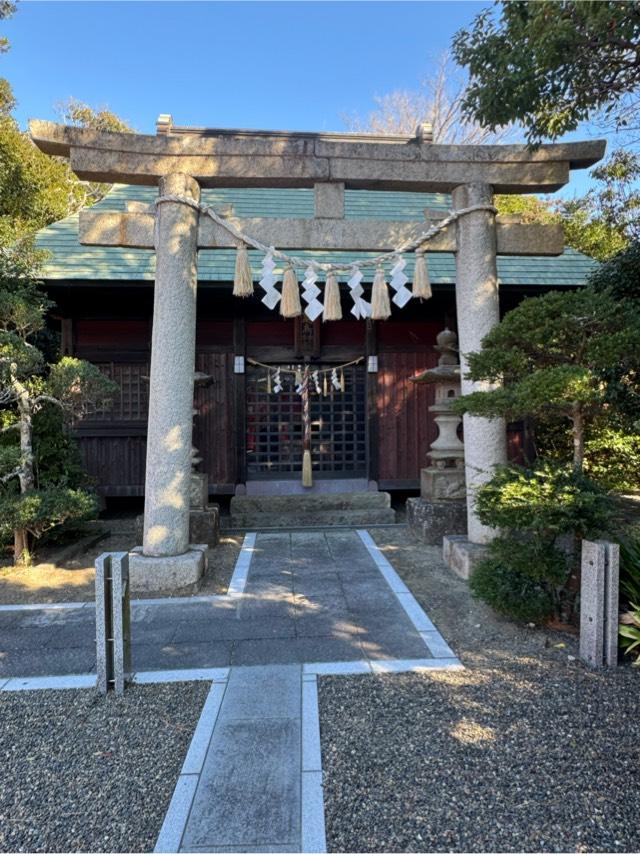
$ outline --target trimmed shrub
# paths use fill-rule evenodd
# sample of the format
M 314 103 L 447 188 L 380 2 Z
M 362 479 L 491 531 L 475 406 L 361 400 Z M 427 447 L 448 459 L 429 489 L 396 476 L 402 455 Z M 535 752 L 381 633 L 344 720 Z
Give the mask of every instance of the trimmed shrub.
M 511 465 L 498 468 L 493 478 L 477 492 L 477 514 L 483 523 L 499 528 L 527 532 L 552 540 L 560 535 L 570 533 L 584 537 L 601 534 L 605 530 L 613 512 L 613 502 L 603 488 L 569 466 L 555 466 L 542 462 L 533 468 Z
M 516 620 L 540 622 L 555 616 L 570 620 L 574 615 L 575 591 L 569 589 L 569 579 L 577 564 L 579 550 L 576 546 L 576 537 L 596 536 L 605 531 L 613 512 L 613 503 L 605 491 L 581 473 L 568 466 L 554 466 L 541 462 L 535 469 L 512 465 L 499 468 L 493 478 L 478 491 L 477 504 L 478 516 L 483 523 L 500 529 L 504 532 L 490 544 L 487 555 L 475 569 L 470 582 L 471 590 L 496 610 Z M 557 546 L 564 539 L 568 549 L 564 551 Z
M 543 622 L 554 616 L 558 609 L 561 596 L 560 592 L 570 575 L 570 562 L 565 554 L 554 546 L 539 539 L 526 540 L 513 536 L 498 537 L 489 545 L 487 556 L 477 565 L 470 579 L 470 587 L 473 593 L 500 613 L 512 619 L 525 622 Z

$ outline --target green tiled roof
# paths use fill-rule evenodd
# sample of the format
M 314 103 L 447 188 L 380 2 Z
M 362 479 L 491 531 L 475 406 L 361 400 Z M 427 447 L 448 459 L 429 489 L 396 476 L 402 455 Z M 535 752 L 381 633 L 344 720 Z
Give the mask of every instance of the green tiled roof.
M 152 250 L 111 247 L 83 246 L 78 242 L 78 215 L 73 215 L 42 230 L 37 234 L 37 245 L 51 253 L 42 276 L 49 280 L 153 280 L 155 258 Z M 312 217 L 314 213 L 314 194 L 312 189 L 258 189 L 206 189 L 202 191 L 202 201 L 217 208 L 232 207 L 235 214 L 242 217 Z M 498 272 L 501 283 L 506 285 L 575 286 L 583 284 L 597 262 L 568 248 L 560 257 L 529 257 L 499 256 Z M 345 194 L 345 217 L 353 219 L 422 220 L 424 208 L 448 212 L 450 197 L 440 194 L 347 190 Z M 235 255 L 233 250 L 216 249 L 199 251 L 199 280 L 229 282 L 233 278 Z M 127 201 L 152 202 L 158 191 L 153 187 L 117 185 L 94 209 L 109 210 L 125 210 Z M 455 280 L 455 263 L 453 253 L 433 253 L 428 255 L 430 276 L 433 284 L 453 284 Z M 338 262 L 362 259 L 367 253 L 351 252 L 333 253 L 316 251 L 312 253 L 295 252 L 302 257 L 326 258 Z M 253 269 L 260 268 L 261 253 L 250 251 Z M 408 255 L 407 274 L 412 275 L 412 257 Z M 364 278 L 371 280 L 373 272 Z

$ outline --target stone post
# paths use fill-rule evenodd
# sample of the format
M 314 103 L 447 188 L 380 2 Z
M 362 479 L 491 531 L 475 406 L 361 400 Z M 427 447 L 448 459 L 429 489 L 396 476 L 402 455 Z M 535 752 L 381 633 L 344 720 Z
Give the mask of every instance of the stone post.
M 480 350 L 482 338 L 499 322 L 499 298 L 496 259 L 496 231 L 495 214 L 488 211 L 478 211 L 463 216 L 457 223 L 456 278 L 456 302 L 461 368 L 461 389 L 463 395 L 491 388 L 489 383 L 475 382 L 465 379 L 467 368 L 467 353 Z M 489 542 L 494 536 L 494 530 L 480 523 L 475 513 L 475 493 L 479 486 L 491 478 L 494 466 L 506 462 L 506 427 L 504 419 L 490 419 L 467 415 L 463 418 L 467 499 L 468 538 L 471 543 L 480 544 Z M 490 184 L 471 183 L 455 188 L 452 195 L 454 209 L 458 210 L 476 205 L 493 203 L 493 193 Z
M 155 279 L 147 444 L 143 554 L 153 557 L 182 555 L 189 549 L 189 518 L 196 319 L 198 210 L 183 203 L 166 201 L 156 208 L 156 275 Z M 187 196 L 199 202 L 200 192 L 198 183 L 188 175 L 173 172 L 160 180 L 160 195 Z

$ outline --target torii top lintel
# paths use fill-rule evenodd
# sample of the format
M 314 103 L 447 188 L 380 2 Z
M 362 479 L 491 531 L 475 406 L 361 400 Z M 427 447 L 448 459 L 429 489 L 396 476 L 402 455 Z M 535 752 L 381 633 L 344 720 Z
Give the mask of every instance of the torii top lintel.
M 72 169 L 81 179 L 104 182 L 155 185 L 166 174 L 179 172 L 191 175 L 204 187 L 311 187 L 320 182 L 338 182 L 355 189 L 449 192 L 458 185 L 478 182 L 491 185 L 496 193 L 553 192 L 568 183 L 570 169 L 588 168 L 602 158 L 607 144 L 602 140 L 542 145 L 534 151 L 525 145 L 436 145 L 420 137 L 388 137 L 339 134 L 174 128 L 152 135 L 104 132 L 35 120 L 30 122 L 30 135 L 38 147 L 46 153 L 68 157 Z

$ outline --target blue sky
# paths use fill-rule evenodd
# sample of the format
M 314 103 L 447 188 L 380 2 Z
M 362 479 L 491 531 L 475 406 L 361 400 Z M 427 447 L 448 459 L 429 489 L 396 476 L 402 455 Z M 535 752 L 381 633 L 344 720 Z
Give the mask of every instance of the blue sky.
M 19 103 L 15 116 L 23 127 L 29 117 L 56 119 L 55 104 L 72 96 L 97 107 L 108 106 L 142 132 L 153 133 L 158 113 L 172 112 L 176 124 L 302 130 L 344 130 L 343 116 L 355 113 L 365 115 L 373 106 L 373 97 L 397 89 L 415 88 L 460 27 L 466 26 L 487 3 L 469 2 L 150 2 L 38 2 L 22 0 L 15 17 L 1 24 L 2 33 L 10 39 L 11 51 L 0 58 L 0 75 L 9 78 Z M 569 190 L 582 189 L 585 180 L 575 175 Z

